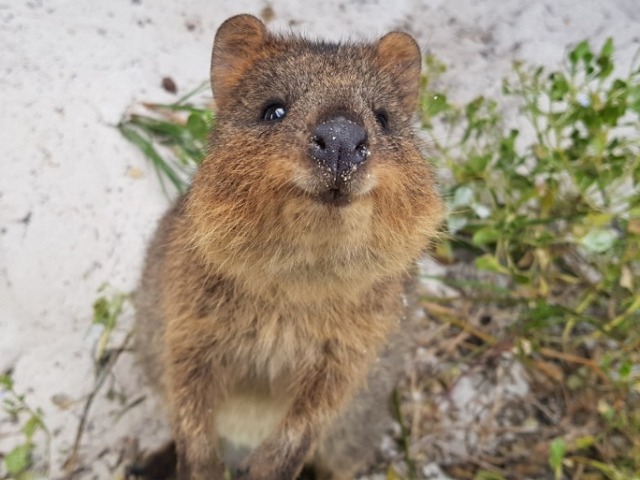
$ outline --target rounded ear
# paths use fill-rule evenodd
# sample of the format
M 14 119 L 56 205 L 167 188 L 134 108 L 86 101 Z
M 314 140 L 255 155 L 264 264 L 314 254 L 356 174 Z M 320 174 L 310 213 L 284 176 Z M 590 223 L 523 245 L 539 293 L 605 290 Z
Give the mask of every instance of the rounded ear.
M 251 15 L 244 14 L 231 17 L 220 26 L 215 36 L 211 64 L 211 84 L 214 97 L 217 101 L 225 96 L 229 89 L 238 83 L 243 73 L 252 66 L 260 51 L 260 47 L 263 43 L 267 35 L 266 27 L 259 19 Z
M 391 32 L 381 38 L 376 45 L 377 60 L 379 68 L 390 77 L 397 87 L 403 106 L 411 112 L 415 111 L 418 95 L 422 60 L 419 46 L 412 36 L 401 32 Z

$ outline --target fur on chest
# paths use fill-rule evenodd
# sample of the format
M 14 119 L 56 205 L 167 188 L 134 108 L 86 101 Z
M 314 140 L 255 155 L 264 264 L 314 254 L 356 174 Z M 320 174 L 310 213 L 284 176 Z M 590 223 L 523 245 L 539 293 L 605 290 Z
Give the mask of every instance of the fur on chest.
M 275 431 L 285 416 L 292 400 L 283 395 L 274 395 L 265 390 L 257 388 L 243 388 L 232 391 L 215 412 L 214 423 L 219 441 L 219 449 L 226 465 L 232 468 L 238 465 L 248 454 L 265 440 L 269 435 Z

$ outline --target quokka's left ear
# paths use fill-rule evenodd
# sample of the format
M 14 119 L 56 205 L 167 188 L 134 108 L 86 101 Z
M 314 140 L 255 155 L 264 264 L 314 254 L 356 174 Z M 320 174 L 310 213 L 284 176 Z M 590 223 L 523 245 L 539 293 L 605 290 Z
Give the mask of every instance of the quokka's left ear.
M 419 46 L 412 36 L 401 32 L 391 32 L 382 37 L 376 45 L 376 49 L 378 65 L 382 72 L 390 77 L 393 83 L 397 86 L 402 104 L 408 111 L 413 112 L 416 108 L 419 89 L 421 66 L 421 54 Z

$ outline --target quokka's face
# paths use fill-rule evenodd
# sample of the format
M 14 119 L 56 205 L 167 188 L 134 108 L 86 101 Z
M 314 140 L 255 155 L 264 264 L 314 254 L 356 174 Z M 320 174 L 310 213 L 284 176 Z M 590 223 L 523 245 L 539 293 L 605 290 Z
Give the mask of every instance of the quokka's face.
M 423 178 L 410 179 L 416 185 L 406 185 L 408 189 L 430 188 L 427 167 L 415 145 L 411 123 L 417 100 L 421 58 L 417 45 L 409 35 L 392 33 L 372 44 L 352 44 L 342 45 L 310 42 L 296 37 L 279 37 L 268 33 L 257 19 L 247 16 L 233 17 L 223 25 L 216 36 L 212 65 L 212 84 L 219 111 L 212 156 L 236 155 L 235 161 L 248 163 L 231 167 L 233 171 L 245 173 L 248 180 L 255 175 L 262 177 L 260 181 L 288 196 L 300 197 L 323 206 L 341 208 L 371 197 L 374 192 L 389 183 L 406 182 L 408 169 Z M 220 165 L 220 173 L 228 169 Z
M 308 299 L 311 284 L 317 301 L 349 291 L 354 295 L 381 276 L 402 273 L 437 234 L 444 207 L 435 190 L 430 166 L 420 153 L 411 126 L 418 95 L 421 59 L 416 42 L 407 34 L 391 33 L 372 43 L 336 45 L 270 34 L 257 18 L 243 14 L 225 21 L 216 34 L 212 58 L 211 81 L 218 112 L 208 155 L 196 175 L 185 206 L 191 242 L 217 270 L 254 286 L 255 282 L 268 283 L 293 298 Z

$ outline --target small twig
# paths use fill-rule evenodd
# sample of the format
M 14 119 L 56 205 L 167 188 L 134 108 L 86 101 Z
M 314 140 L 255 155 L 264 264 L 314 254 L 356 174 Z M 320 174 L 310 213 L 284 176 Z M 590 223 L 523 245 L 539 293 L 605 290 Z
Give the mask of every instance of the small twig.
M 575 363 L 586 366 L 593 370 L 606 384 L 610 384 L 609 379 L 597 364 L 591 360 L 575 355 L 557 351 L 543 347 L 539 349 L 539 353 L 544 356 L 561 360 L 571 363 Z
M 140 404 L 146 399 L 146 395 L 142 395 L 131 402 L 124 407 L 123 409 L 118 412 L 115 418 L 114 422 L 118 422 L 124 415 L 132 409 Z
M 89 394 L 85 403 L 76 434 L 73 447 L 69 456 L 62 467 L 70 479 L 78 462 L 78 455 L 79 449 L 86 426 L 90 410 L 94 400 L 118 359 L 121 354 L 125 351 L 134 331 L 130 331 L 125 338 L 120 348 L 110 351 L 106 363 L 100 369 L 96 378 L 93 389 Z
M 492 463 L 489 462 L 482 458 L 478 457 L 468 456 L 466 460 L 478 466 L 487 471 L 498 474 L 502 476 L 507 476 L 508 472 L 505 470 L 497 467 Z
M 435 316 L 444 320 L 472 335 L 480 339 L 488 345 L 495 345 L 497 341 L 494 337 L 489 334 L 483 332 L 469 323 L 457 318 L 457 314 L 456 310 L 449 308 L 430 302 L 422 301 L 421 304 L 427 311 Z

